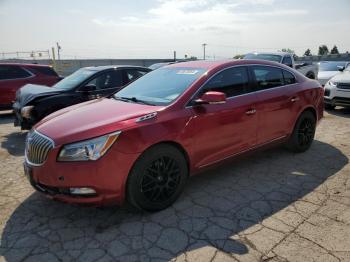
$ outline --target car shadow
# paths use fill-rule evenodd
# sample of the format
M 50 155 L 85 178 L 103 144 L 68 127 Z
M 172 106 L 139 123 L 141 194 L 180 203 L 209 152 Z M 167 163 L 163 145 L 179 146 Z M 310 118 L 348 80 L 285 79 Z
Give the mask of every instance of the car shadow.
M 1 148 L 6 149 L 10 155 L 17 156 L 22 156 L 24 155 L 25 143 L 25 137 L 26 139 L 27 132 L 16 132 L 3 136 L 3 140 L 1 143 Z
M 105 260 L 130 261 L 167 261 L 177 257 L 183 253 L 198 250 L 204 247 L 214 247 L 229 254 L 246 254 L 253 244 L 247 239 L 238 239 L 234 236 L 248 230 L 252 230 L 277 212 L 288 207 L 314 190 L 321 191 L 323 182 L 343 168 L 349 161 L 346 155 L 331 145 L 316 140 L 308 152 L 300 154 L 294 154 L 278 148 L 256 153 L 244 158 L 216 167 L 190 179 L 183 194 L 171 208 L 155 213 L 140 212 L 128 207 L 89 208 L 65 204 L 48 199 L 38 193 L 33 193 L 14 210 L 6 224 L 1 237 L 0 254 L 8 261 L 16 261 L 31 257 L 37 259 L 80 260 L 104 258 Z
M 350 118 L 350 107 L 336 107 L 335 109 L 331 110 L 326 110 L 326 112 L 332 115 L 339 116 L 339 117 L 343 117 Z

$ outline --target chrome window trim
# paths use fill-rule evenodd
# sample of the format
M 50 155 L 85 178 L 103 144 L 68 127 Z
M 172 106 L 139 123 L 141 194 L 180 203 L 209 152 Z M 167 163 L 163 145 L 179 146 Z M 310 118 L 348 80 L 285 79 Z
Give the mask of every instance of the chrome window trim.
M 17 66 L 22 69 L 28 73 L 30 74 L 30 76 L 21 78 L 4 79 L 0 79 L 0 83 L 2 81 L 13 81 L 25 79 L 29 79 L 35 77 L 36 75 L 32 73 L 32 72 L 25 68 L 21 66 Z M 4 64 L 3 64 L 3 65 L 7 66 Z
M 25 158 L 25 162 L 30 165 L 33 166 L 38 167 L 36 166 L 41 166 L 45 163 L 47 159 L 42 163 L 41 164 L 37 164 L 33 163 L 28 160 L 26 146 L 27 148 L 27 139 L 26 137 L 25 151 L 24 149 L 25 153 L 24 151 Z M 52 148 L 51 150 L 55 148 L 55 144 L 53 140 L 49 137 L 39 132 L 34 129 L 33 130 L 32 132 L 38 134 L 38 135 L 43 137 L 49 140 L 52 144 Z M 29 131 L 27 135 L 28 137 L 29 133 Z M 50 150 L 48 153 L 49 154 Z
M 249 71 L 249 66 L 261 66 L 272 67 L 287 71 L 287 72 L 291 73 L 294 77 L 296 82 L 292 84 L 284 85 L 266 89 L 261 90 L 257 90 L 247 93 L 227 98 L 227 100 L 230 100 L 234 98 L 243 96 L 255 93 L 255 94 L 258 93 L 283 87 L 295 85 L 299 83 L 295 74 L 289 70 L 281 67 L 272 65 L 254 64 L 246 64 L 244 65 L 236 65 L 225 68 L 219 71 L 213 75 L 202 84 L 191 97 L 185 104 L 186 104 L 185 108 L 191 108 L 195 105 L 190 105 L 190 103 L 196 96 L 203 87 L 214 77 L 218 74 L 224 71 L 224 70 L 233 68 L 238 67 L 242 67 L 246 66 Z

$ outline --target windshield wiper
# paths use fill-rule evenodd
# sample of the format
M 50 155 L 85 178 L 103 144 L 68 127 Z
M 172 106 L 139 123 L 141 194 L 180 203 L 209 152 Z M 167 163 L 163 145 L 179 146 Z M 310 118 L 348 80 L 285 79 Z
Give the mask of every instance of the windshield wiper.
M 120 97 L 116 96 L 115 99 L 129 102 L 129 101 L 133 102 L 138 103 L 149 105 L 154 105 L 152 106 L 156 105 L 151 103 L 150 102 L 138 99 L 135 97 Z

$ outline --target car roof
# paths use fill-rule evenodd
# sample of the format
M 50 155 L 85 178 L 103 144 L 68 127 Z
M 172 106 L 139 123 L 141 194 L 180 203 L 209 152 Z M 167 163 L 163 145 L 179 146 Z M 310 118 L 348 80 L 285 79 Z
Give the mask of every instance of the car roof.
M 255 54 L 259 55 L 257 54 L 273 55 L 285 56 L 286 55 L 293 55 L 293 54 L 286 52 L 279 51 L 275 52 L 250 52 L 246 54 Z
M 101 71 L 110 69 L 125 68 L 136 68 L 134 69 L 140 68 L 148 70 L 150 70 L 149 68 L 140 66 L 124 65 L 106 65 L 104 66 L 94 66 L 84 67 L 81 69 L 86 69 L 94 71 Z
M 185 62 L 173 64 L 169 65 L 163 68 L 177 67 L 178 68 L 184 67 L 193 68 L 199 68 L 208 69 L 208 70 L 217 68 L 221 67 L 239 65 L 247 65 L 251 64 L 266 65 L 270 65 L 274 66 L 285 67 L 279 63 L 270 61 L 263 60 L 249 59 L 229 59 L 225 60 L 201 60 Z
M 10 62 L 12 63 L 2 62 L 4 63 L 0 63 L 0 65 L 4 65 L 17 66 L 32 67 L 53 67 L 50 65 L 43 64 L 39 64 L 23 63 L 16 63 Z

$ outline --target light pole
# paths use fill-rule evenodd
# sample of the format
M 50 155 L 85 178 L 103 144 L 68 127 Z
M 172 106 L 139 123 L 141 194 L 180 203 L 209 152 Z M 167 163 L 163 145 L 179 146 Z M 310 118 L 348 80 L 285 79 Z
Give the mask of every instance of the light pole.
M 58 42 L 56 43 L 57 47 L 58 59 L 59 61 L 60 59 L 60 53 L 61 47 Z
M 207 59 L 206 58 L 206 48 L 207 44 L 205 43 L 202 44 L 203 48 L 203 60 Z

